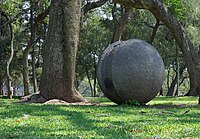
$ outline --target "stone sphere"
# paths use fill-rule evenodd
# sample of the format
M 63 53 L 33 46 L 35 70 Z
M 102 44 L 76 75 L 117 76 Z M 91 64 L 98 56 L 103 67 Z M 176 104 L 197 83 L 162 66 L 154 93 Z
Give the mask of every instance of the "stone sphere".
M 107 98 L 108 98 L 112 101 L 118 104 L 121 104 L 128 101 L 135 101 L 141 103 L 139 104 L 144 104 L 148 102 L 154 98 L 160 90 L 162 86 L 164 79 L 164 66 L 163 61 L 157 50 L 152 46 L 148 43 L 141 40 L 135 39 L 130 40 L 117 42 L 110 45 L 105 49 L 98 63 L 97 72 L 97 77 L 100 87 Z

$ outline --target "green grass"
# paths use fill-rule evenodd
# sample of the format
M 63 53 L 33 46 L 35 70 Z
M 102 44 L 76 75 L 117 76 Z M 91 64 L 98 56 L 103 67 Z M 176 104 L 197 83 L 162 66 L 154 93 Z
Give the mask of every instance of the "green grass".
M 155 138 L 164 139 L 196 139 L 200 138 L 200 106 L 197 106 L 197 97 L 183 97 L 173 98 L 157 97 L 146 106 L 143 107 L 118 106 L 104 98 L 87 98 L 96 102 L 101 102 L 106 105 L 98 106 L 77 106 L 55 105 L 31 104 L 16 104 L 14 100 L 0 99 L 0 138 L 7 139 L 13 138 L 16 139 L 20 138 L 25 139 L 39 139 L 37 138 L 48 139 L 60 138 L 67 139 L 76 139 L 81 138 L 85 139 L 89 138 L 98 139 L 102 138 L 111 139 L 132 139 L 133 137 L 136 139 L 151 139 Z M 186 114 L 182 114 L 188 111 L 190 111 Z

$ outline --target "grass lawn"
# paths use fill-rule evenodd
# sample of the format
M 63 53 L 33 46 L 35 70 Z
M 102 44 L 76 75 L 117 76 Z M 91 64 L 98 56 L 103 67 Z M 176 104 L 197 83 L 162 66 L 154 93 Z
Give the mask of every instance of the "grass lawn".
M 118 106 L 104 98 L 87 98 L 96 102 L 100 102 L 106 105 L 98 106 L 77 106 L 55 105 L 33 104 L 16 104 L 14 100 L 0 99 L 0 139 L 8 139 L 12 138 L 16 139 L 20 138 L 25 139 L 49 139 L 53 138 L 74 139 L 85 139 L 89 138 L 98 139 L 102 138 L 111 139 L 149 139 L 153 138 L 162 139 L 200 139 L 200 106 L 197 106 L 197 102 L 198 98 L 194 97 L 180 97 L 176 98 L 164 97 L 158 97 L 149 103 L 149 106 L 142 107 Z

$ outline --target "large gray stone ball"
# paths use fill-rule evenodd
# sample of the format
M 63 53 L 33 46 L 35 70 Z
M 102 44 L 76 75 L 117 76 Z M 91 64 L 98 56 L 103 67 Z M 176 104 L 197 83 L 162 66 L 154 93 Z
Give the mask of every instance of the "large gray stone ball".
M 139 104 L 144 104 L 148 102 L 154 98 L 160 90 L 162 86 L 164 79 L 164 66 L 163 61 L 157 50 L 152 46 L 148 43 L 141 40 L 135 39 L 124 41 L 120 41 L 112 44 L 107 47 L 103 53 L 98 63 L 97 73 L 97 77 L 100 87 L 107 98 L 108 98 L 112 101 L 118 104 L 121 104 L 128 101 L 135 101 L 141 103 Z

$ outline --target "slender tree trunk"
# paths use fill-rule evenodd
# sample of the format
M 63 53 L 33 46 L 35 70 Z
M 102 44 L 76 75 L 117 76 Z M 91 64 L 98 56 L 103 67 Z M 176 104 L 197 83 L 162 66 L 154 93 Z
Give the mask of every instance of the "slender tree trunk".
M 32 58 L 32 74 L 33 84 L 34 92 L 37 92 L 37 76 L 36 71 L 35 58 L 35 50 L 33 45 Z
M 160 25 L 161 25 L 159 20 L 157 19 L 156 18 L 156 22 L 155 26 L 152 27 L 153 31 L 152 30 L 152 34 L 150 38 L 149 42 L 151 45 L 156 37 L 156 34 L 158 30 Z M 163 87 L 161 87 L 160 94 L 162 97 L 163 95 Z
M 169 91 L 170 85 L 170 64 L 168 67 L 167 80 L 167 85 Z
M 176 72 L 175 78 L 173 80 L 168 90 L 167 95 L 168 96 L 174 96 L 174 93 L 175 87 L 178 81 L 177 82 L 178 78 L 178 75 L 177 74 L 179 73 L 179 76 L 182 76 L 185 69 L 186 68 L 185 65 L 182 65 L 179 70 L 179 71 L 180 72 Z M 179 85 L 180 85 L 180 84 L 179 83 Z
M 177 84 L 176 82 L 177 86 L 175 94 L 175 96 L 178 96 L 179 94 L 179 86 L 180 80 L 179 82 L 180 78 L 180 74 L 179 67 L 180 69 L 179 64 L 179 50 L 177 45 L 176 48 L 176 70 L 177 80 Z
M 177 81 L 177 77 L 176 75 L 170 86 L 170 88 L 169 88 L 166 96 L 173 96 L 174 94 L 175 84 L 176 86 Z
M 164 96 L 163 91 L 163 86 L 160 90 L 160 94 L 158 95 L 163 96 Z
M 97 65 L 95 55 L 96 57 L 96 52 L 93 56 L 93 60 L 94 74 L 94 80 L 93 89 L 94 93 L 93 93 L 95 98 L 96 95 L 96 85 L 97 81 L 96 72 L 97 74 L 96 67 Z
M 81 0 L 52 0 L 51 3 L 48 34 L 45 45 L 43 57 L 44 62 L 43 65 L 43 69 L 40 87 L 41 91 L 41 95 L 47 100 L 56 98 L 59 99 L 64 100 L 68 102 L 81 102 L 86 101 L 79 93 L 76 89 L 74 84 L 75 68 L 76 56 L 77 50 L 77 46 L 79 35 L 80 22 L 81 8 Z
M 14 47 L 13 49 L 14 45 L 14 33 L 12 25 L 12 23 L 9 24 L 10 34 L 10 40 L 11 38 L 10 45 L 10 49 L 11 51 L 10 56 L 7 62 L 6 71 L 7 84 L 8 96 L 9 99 L 12 99 L 13 91 L 11 84 L 12 84 L 12 79 L 10 73 L 10 65 L 12 61 L 14 53 Z
M 156 23 L 154 27 L 152 27 L 153 29 L 152 34 L 150 38 L 149 43 L 152 44 L 156 36 L 156 34 L 158 30 L 160 25 L 161 25 L 159 20 L 157 19 L 156 18 Z
M 3 81 L 2 68 L 2 63 L 1 65 L 3 58 L 1 52 L 0 55 L 0 95 L 3 95 Z M 1 14 L 3 13 L 0 12 L 0 26 L 2 26 L 2 15 Z M 0 30 L 0 42 L 1 40 L 2 34 L 2 30 Z
M 3 82 L 2 69 L 1 64 L 0 66 L 0 96 L 3 95 Z
M 119 20 L 115 30 L 112 38 L 111 43 L 113 43 L 120 40 L 124 30 L 128 24 L 132 17 L 132 9 L 126 9 L 126 11 L 124 15 L 123 14 L 120 20 Z
M 29 51 L 27 48 L 25 51 L 24 49 L 23 56 L 23 68 L 22 72 L 23 78 L 24 92 L 25 97 L 27 94 L 28 96 L 30 92 L 29 91 L 29 79 L 28 64 L 28 55 Z
M 175 39 L 178 44 L 180 49 L 182 52 L 186 62 L 189 74 L 190 82 L 190 89 L 188 93 L 188 95 L 198 96 L 200 93 L 198 89 L 200 86 L 200 57 L 199 57 L 197 52 L 194 48 L 183 27 L 180 23 L 166 8 L 161 1 L 162 0 L 114 0 L 114 2 L 117 2 L 126 6 L 130 8 L 130 7 L 140 9 L 146 9 L 148 10 L 158 19 L 166 26 L 168 27 L 170 31 L 173 35 Z
M 30 17 L 30 30 L 31 34 L 30 39 L 27 46 L 26 47 L 23 52 L 23 68 L 22 72 L 23 76 L 24 92 L 25 97 L 26 96 L 30 94 L 29 89 L 29 73 L 28 66 L 29 68 L 28 63 L 28 57 L 30 50 L 33 45 L 35 38 L 35 29 L 33 27 L 33 13 L 32 4 L 32 0 L 31 2 Z
M 90 88 L 92 98 L 93 96 L 94 98 L 94 94 L 92 85 L 91 81 L 87 67 L 87 65 L 85 65 L 85 69 L 88 80 Z

